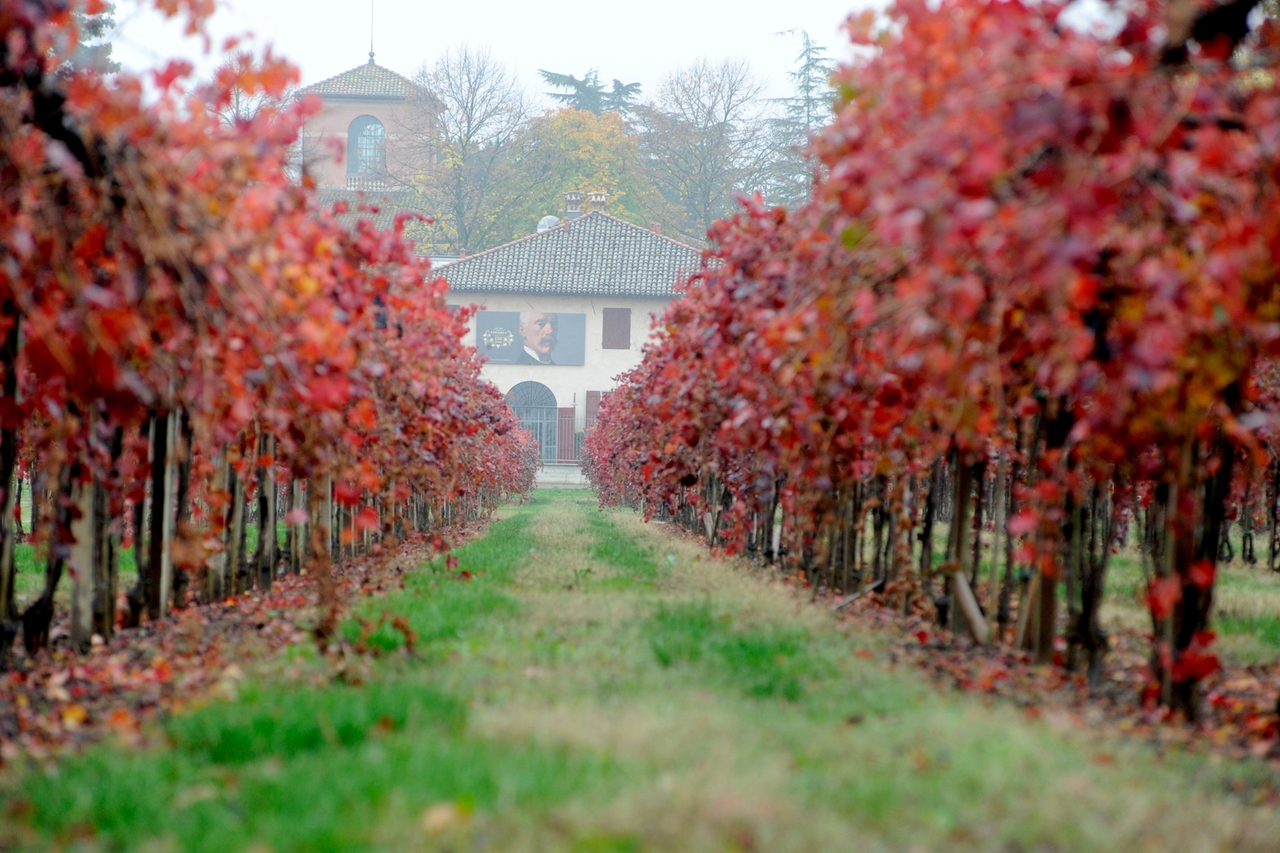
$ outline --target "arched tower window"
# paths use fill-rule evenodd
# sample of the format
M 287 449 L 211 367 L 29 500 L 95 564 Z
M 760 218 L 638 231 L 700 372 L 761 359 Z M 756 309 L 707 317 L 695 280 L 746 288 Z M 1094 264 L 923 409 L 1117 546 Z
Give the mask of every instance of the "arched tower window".
M 386 175 L 386 133 L 383 123 L 372 116 L 362 115 L 352 121 L 348 130 L 348 149 L 347 172 L 350 185 L 355 178 L 357 183 L 362 182 L 381 181 Z

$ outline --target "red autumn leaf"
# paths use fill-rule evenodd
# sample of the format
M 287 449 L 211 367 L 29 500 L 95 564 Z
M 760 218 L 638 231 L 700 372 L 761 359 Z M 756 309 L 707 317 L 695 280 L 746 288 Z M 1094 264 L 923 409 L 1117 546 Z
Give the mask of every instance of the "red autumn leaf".
M 357 529 L 364 531 L 371 531 L 379 529 L 380 524 L 378 512 L 373 507 L 365 507 L 355 514 L 354 519 L 354 523 Z
M 1215 562 L 1207 559 L 1203 559 L 1193 564 L 1188 574 L 1188 579 L 1191 584 L 1202 590 L 1208 590 L 1214 585 L 1216 570 Z
M 334 498 L 340 505 L 348 507 L 358 505 L 361 501 L 363 494 L 363 490 L 355 484 L 345 481 L 340 481 L 334 485 Z
M 1169 617 L 1173 612 L 1174 607 L 1182 600 L 1182 588 L 1181 581 L 1176 577 L 1172 576 L 1164 578 L 1153 579 L 1149 584 L 1146 598 L 1147 604 L 1151 612 L 1156 619 L 1164 619 Z
M 1181 683 L 1189 681 L 1200 681 L 1217 671 L 1220 667 L 1220 662 L 1216 655 L 1204 652 L 1194 644 L 1175 658 L 1170 675 L 1175 683 Z
M 170 88 L 177 80 L 190 74 L 194 67 L 188 62 L 180 60 L 171 60 L 164 67 L 153 72 L 153 81 L 156 88 L 162 92 Z
M 368 400 L 360 400 L 348 416 L 348 423 L 359 430 L 372 431 L 377 426 L 376 410 L 372 402 Z
M 1007 529 L 1010 536 L 1019 536 L 1030 532 L 1038 526 L 1039 521 L 1035 513 L 1028 510 L 1024 510 L 1013 515 L 1008 519 Z
M 308 383 L 308 394 L 310 402 L 319 411 L 340 409 L 345 406 L 350 397 L 351 389 L 351 382 L 346 376 L 329 374 L 328 375 L 315 377 Z

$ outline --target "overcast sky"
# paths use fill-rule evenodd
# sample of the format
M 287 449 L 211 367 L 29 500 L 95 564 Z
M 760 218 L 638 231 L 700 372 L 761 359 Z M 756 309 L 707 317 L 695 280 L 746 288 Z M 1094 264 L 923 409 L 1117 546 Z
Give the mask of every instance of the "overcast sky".
M 579 2 L 560 0 L 461 0 L 429 2 L 425 0 L 373 0 L 373 46 L 378 64 L 408 76 L 446 48 L 463 43 L 490 47 L 534 93 L 545 88 L 537 77 L 538 68 L 579 76 L 596 67 L 605 81 L 641 82 L 645 94 L 655 93 L 662 77 L 673 68 L 698 57 L 746 57 L 774 96 L 786 94 L 786 75 L 799 48 L 799 38 L 774 35 L 795 28 L 805 29 L 836 58 L 847 54 L 840 26 L 849 13 L 875 0 L 667 0 Z M 368 61 L 371 0 L 222 0 L 211 30 L 219 37 L 251 32 L 260 46 L 269 43 L 300 68 L 304 86 Z M 203 69 L 214 64 L 200 55 L 201 48 L 151 12 L 138 13 L 137 0 L 118 0 L 114 57 L 130 70 L 143 70 L 177 55 L 190 59 Z

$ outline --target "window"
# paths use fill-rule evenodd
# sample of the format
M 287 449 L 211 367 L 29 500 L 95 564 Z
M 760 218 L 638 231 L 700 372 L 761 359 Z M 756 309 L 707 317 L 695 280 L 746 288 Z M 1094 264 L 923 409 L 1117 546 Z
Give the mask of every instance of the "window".
M 600 404 L 602 397 L 602 392 L 588 390 L 586 393 L 586 405 L 585 426 L 588 430 L 593 427 L 598 419 Z
M 603 308 L 603 336 L 602 345 L 603 349 L 630 350 L 631 319 L 631 308 Z
M 348 151 L 347 172 L 349 177 L 364 178 L 381 178 L 386 170 L 386 159 L 385 148 L 386 136 L 384 124 L 372 116 L 364 115 L 353 120 L 348 129 Z

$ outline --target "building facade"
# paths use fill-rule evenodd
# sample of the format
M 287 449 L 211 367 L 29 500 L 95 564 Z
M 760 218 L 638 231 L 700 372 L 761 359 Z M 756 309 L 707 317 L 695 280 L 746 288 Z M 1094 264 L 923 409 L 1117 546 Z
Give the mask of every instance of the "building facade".
M 459 260 L 436 264 L 436 270 L 448 283 L 450 305 L 477 307 L 466 340 L 486 359 L 483 374 L 501 389 L 525 427 L 537 437 L 546 466 L 576 467 L 586 431 L 592 426 L 602 397 L 615 385 L 615 377 L 639 365 L 654 320 L 678 294 L 677 285 L 700 267 L 702 251 L 607 214 L 604 193 L 566 193 L 565 218 L 545 217 L 534 234 Z M 308 122 L 303 134 L 303 165 L 315 180 L 322 205 L 345 201 L 351 206 L 343 221 L 372 217 L 379 228 L 389 228 L 399 211 L 421 212 L 416 194 L 399 189 L 393 176 L 409 165 L 417 172 L 434 167 L 429 141 L 436 139 L 439 102 L 411 81 L 375 63 L 371 52 L 367 63 L 303 89 L 301 94 L 320 98 L 322 110 Z M 377 206 L 377 213 L 359 209 L 362 203 Z M 405 236 L 415 237 L 412 225 Z
M 421 140 L 433 140 L 436 134 L 435 117 L 439 113 L 438 102 L 425 90 L 408 79 L 375 63 L 372 51 L 366 63 L 302 89 L 300 95 L 319 98 L 321 111 L 307 122 L 302 139 L 302 163 L 322 191 L 349 190 L 381 193 L 396 188 L 391 176 L 411 160 L 418 169 L 431 169 L 431 146 L 422 146 Z
M 570 215 L 526 237 L 444 266 L 439 271 L 449 284 L 449 304 L 477 306 L 467 339 L 486 359 L 484 374 L 504 392 L 520 420 L 538 438 L 545 465 L 577 465 L 584 432 L 592 426 L 601 398 L 615 385 L 615 377 L 639 365 L 656 316 L 660 316 L 677 293 L 677 285 L 700 267 L 701 251 L 597 210 L 575 218 L 575 201 L 569 200 Z

